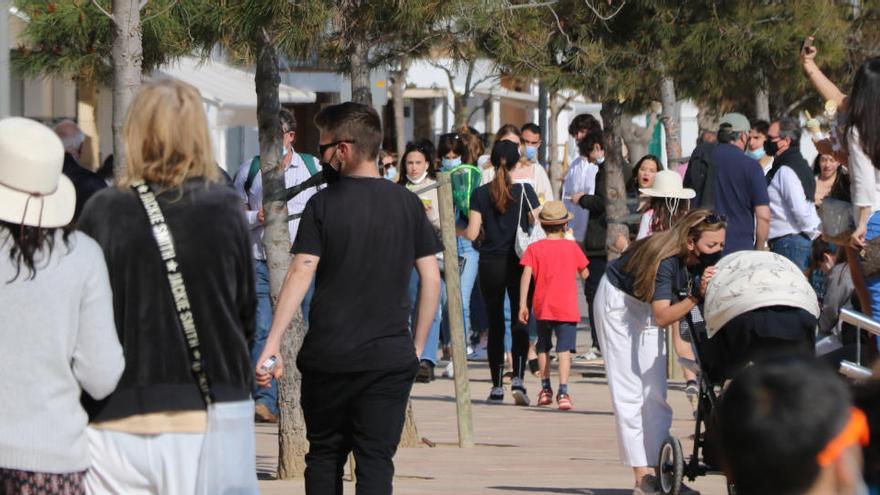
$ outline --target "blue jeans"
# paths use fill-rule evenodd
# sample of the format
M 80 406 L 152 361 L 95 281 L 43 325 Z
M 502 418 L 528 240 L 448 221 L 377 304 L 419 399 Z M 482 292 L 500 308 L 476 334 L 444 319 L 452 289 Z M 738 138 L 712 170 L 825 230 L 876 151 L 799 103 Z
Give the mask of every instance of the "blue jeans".
M 791 234 L 769 241 L 771 251 L 785 257 L 793 262 L 802 271 L 808 267 L 811 254 L 812 242 L 809 238 L 801 234 Z
M 269 275 L 266 261 L 254 260 L 257 304 L 256 309 L 256 328 L 251 350 L 251 360 L 254 368 L 265 346 L 272 320 L 273 312 L 270 297 Z M 273 378 L 270 387 L 264 388 L 255 385 L 252 394 L 255 402 L 263 404 L 274 414 L 278 415 L 277 396 L 277 384 Z
M 426 360 L 436 365 L 438 352 L 440 332 L 440 324 L 442 316 L 441 308 L 445 303 L 445 284 L 441 278 L 440 304 L 432 322 L 426 342 L 420 360 Z M 412 306 L 410 321 L 410 331 L 412 332 L 416 323 L 418 315 L 418 297 L 420 278 L 417 269 L 413 268 L 410 280 L 409 289 L 409 294 Z
M 464 325 L 463 324 L 465 341 L 466 345 L 471 328 L 471 313 L 470 302 L 477 278 L 479 261 L 479 252 L 473 246 L 471 242 L 459 237 L 457 239 L 458 255 L 466 260 L 460 277 L 462 306 Z M 444 343 L 450 343 L 449 330 L 449 325 L 448 306 L 444 303 L 443 312 L 443 318 L 441 326 L 441 334 Z
M 880 276 L 876 276 L 865 281 L 871 300 L 871 307 L 873 319 L 880 321 Z M 876 212 L 870 218 L 867 227 L 866 240 L 870 241 L 876 238 L 880 237 L 880 212 Z M 878 344 L 880 344 L 880 337 L 878 337 Z

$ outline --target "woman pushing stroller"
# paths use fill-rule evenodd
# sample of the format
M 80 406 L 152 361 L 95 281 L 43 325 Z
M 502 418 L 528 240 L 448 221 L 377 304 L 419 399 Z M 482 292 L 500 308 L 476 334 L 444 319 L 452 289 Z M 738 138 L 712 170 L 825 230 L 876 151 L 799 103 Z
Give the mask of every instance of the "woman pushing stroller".
M 605 356 L 605 366 L 615 414 L 622 461 L 633 469 L 635 480 L 634 495 L 658 493 L 657 481 L 653 474 L 658 452 L 669 433 L 673 413 L 666 401 L 666 351 L 662 328 L 685 317 L 702 299 L 715 270 L 713 266 L 720 258 L 724 245 L 726 223 L 722 217 L 711 210 L 701 209 L 688 213 L 669 230 L 636 242 L 620 258 L 609 264 L 596 295 L 597 334 Z M 688 495 L 698 493 L 683 486 L 679 493 Z

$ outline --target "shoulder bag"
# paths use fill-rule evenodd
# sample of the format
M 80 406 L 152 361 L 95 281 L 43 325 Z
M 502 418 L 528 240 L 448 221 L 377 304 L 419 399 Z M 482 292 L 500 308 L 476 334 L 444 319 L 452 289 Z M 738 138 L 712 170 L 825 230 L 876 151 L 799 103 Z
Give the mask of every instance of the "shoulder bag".
M 546 238 L 546 234 L 536 219 L 533 225 L 532 223 L 528 232 L 522 228 L 522 209 L 523 203 L 527 203 L 530 214 L 535 212 L 525 192 L 525 185 L 521 185 L 521 196 L 519 209 L 519 213 L 517 219 L 517 228 L 515 242 L 515 250 L 518 257 L 522 257 L 529 245 L 533 243 Z
M 197 330 L 183 277 L 178 262 L 172 235 L 157 200 L 149 185 L 138 181 L 131 186 L 138 196 L 147 215 L 152 233 L 166 270 L 169 289 L 174 300 L 179 323 L 189 351 L 190 367 L 207 408 L 208 424 L 201 449 L 195 495 L 231 494 L 246 495 L 259 493 L 256 476 L 255 455 L 254 405 L 252 400 L 216 403 L 205 369 Z

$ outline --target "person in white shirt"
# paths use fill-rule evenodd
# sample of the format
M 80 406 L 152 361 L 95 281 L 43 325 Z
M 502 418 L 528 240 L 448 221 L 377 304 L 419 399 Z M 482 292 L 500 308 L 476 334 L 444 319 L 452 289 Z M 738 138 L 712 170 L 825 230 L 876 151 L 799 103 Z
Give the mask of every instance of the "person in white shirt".
M 264 346 L 272 320 L 272 308 L 269 290 L 269 276 L 263 239 L 265 215 L 263 205 L 263 185 L 257 156 L 241 165 L 234 179 L 234 185 L 244 204 L 248 224 L 251 230 L 251 238 L 256 280 L 257 301 L 256 330 L 251 350 L 252 359 L 258 358 Z M 289 188 L 299 184 L 308 179 L 315 173 L 320 173 L 321 168 L 317 160 L 309 155 L 296 153 L 293 147 L 296 139 L 296 120 L 289 111 L 282 109 L 279 113 L 283 136 L 282 163 L 284 167 L 285 187 Z M 275 423 L 277 416 L 277 389 L 274 381 L 270 388 L 254 388 L 255 410 L 259 420 Z M 288 215 L 298 215 L 302 213 L 308 200 L 317 192 L 318 188 L 314 187 L 303 191 L 288 202 Z M 314 286 L 306 294 L 301 307 L 304 321 L 308 322 L 308 313 Z M 295 240 L 300 218 L 294 218 L 288 222 L 291 245 Z
M 801 131 L 798 122 L 793 119 L 787 118 L 775 122 L 770 126 L 767 141 L 764 146 L 775 153 L 767 153 L 774 157 L 774 164 L 767 176 L 769 182 L 768 187 L 769 205 L 771 215 L 768 240 L 769 247 L 772 251 L 789 259 L 802 270 L 806 270 L 809 264 L 812 242 L 819 234 L 820 221 L 813 201 L 815 189 L 806 192 L 803 181 L 799 176 L 795 167 L 805 168 L 808 185 L 815 187 L 815 182 L 810 179 L 811 171 L 798 150 Z

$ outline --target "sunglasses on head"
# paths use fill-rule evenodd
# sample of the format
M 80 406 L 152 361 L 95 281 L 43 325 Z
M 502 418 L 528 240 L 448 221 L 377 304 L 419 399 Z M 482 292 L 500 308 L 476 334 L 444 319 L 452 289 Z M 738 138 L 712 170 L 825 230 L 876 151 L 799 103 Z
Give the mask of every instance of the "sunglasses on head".
M 342 143 L 346 143 L 351 144 L 356 142 L 355 140 L 343 139 L 324 144 L 319 144 L 319 157 L 323 157 L 327 150 Z
M 704 218 L 703 222 L 711 225 L 726 222 L 726 217 L 716 212 L 714 212 Z
M 447 133 L 440 136 L 441 139 L 447 139 L 445 138 L 455 139 L 457 140 L 461 138 L 460 137 L 458 133 Z

